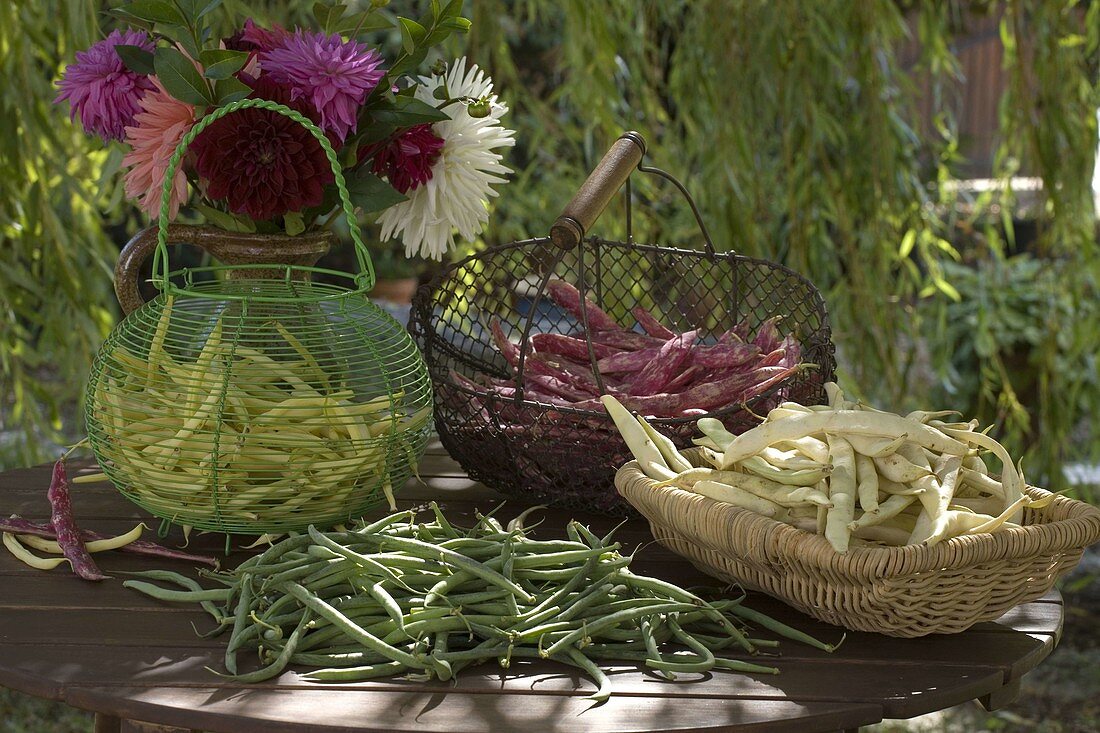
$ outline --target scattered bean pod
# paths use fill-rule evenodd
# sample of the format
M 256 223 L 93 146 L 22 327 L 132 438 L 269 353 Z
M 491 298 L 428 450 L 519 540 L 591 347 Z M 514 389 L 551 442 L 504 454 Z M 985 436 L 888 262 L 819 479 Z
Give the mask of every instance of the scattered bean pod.
M 230 571 L 206 573 L 220 587 L 200 591 L 189 578 L 168 573 L 142 574 L 149 580 L 169 581 L 181 589 L 170 589 L 142 580 L 126 580 L 126 586 L 163 600 L 202 602 L 221 631 L 231 631 L 225 660 L 229 677 L 251 683 L 278 676 L 290 665 L 312 667 L 303 678 L 318 681 L 354 681 L 402 674 L 415 679 L 449 679 L 466 667 L 491 661 L 507 669 L 514 659 L 547 658 L 580 668 L 597 683 L 592 700 L 606 701 L 612 688 L 597 662 L 605 660 L 640 662 L 665 677 L 720 668 L 759 674 L 776 674 L 776 668 L 715 655 L 731 647 L 750 655 L 775 642 L 750 640 L 748 623 L 831 652 L 833 647 L 741 606 L 741 598 L 710 602 L 670 583 L 630 572 L 630 557 L 611 536 L 600 538 L 575 520 L 566 527 L 569 540 L 532 540 L 517 520 L 504 527 L 491 516 L 478 515 L 478 523 L 468 531 L 456 528 L 433 503 L 434 521 L 420 522 L 413 511 L 397 513 L 349 531 L 319 532 L 290 536 Z M 237 653 L 245 649 L 257 650 L 261 668 L 238 673 Z

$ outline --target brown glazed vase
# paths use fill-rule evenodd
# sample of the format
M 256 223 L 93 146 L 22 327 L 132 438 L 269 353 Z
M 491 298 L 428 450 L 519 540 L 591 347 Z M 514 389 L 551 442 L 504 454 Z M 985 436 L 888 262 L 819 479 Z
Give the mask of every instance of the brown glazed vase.
M 168 225 L 168 244 L 182 243 L 196 246 L 204 250 L 224 265 L 290 265 L 308 267 L 316 265 L 319 259 L 328 252 L 335 241 L 335 234 L 326 230 L 307 232 L 299 235 L 244 233 L 227 231 L 220 228 L 173 223 Z M 156 249 L 158 229 L 152 225 L 135 235 L 121 251 L 115 270 L 115 291 L 125 316 L 145 303 L 138 286 L 142 264 Z M 252 277 L 284 277 L 278 270 L 242 269 L 229 271 L 229 278 Z M 309 273 L 302 273 L 302 279 L 306 279 Z

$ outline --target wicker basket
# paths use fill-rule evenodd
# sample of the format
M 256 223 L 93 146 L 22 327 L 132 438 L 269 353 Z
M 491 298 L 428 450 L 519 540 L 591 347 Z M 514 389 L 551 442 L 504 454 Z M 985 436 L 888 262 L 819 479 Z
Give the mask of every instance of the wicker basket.
M 649 520 L 653 537 L 709 575 L 769 594 L 818 619 L 856 631 L 869 631 L 897 637 L 960 632 L 976 623 L 996 619 L 1015 606 L 1046 594 L 1059 577 L 1077 565 L 1085 547 L 1100 539 L 1100 510 L 1088 504 L 1059 496 L 1044 510 L 1025 509 L 1022 528 L 952 539 L 930 547 L 910 546 L 897 548 L 857 547 L 840 556 L 824 538 L 725 503 L 677 488 L 660 488 L 632 461 L 619 469 L 614 480 L 619 493 Z M 1049 494 L 1043 490 L 1029 487 L 1028 492 L 1035 499 Z M 696 461 L 695 451 L 687 452 Z

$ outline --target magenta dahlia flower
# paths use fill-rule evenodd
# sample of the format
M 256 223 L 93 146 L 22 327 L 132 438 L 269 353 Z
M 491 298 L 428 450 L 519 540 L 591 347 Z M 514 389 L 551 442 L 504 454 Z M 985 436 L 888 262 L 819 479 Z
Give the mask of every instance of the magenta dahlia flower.
M 196 169 L 210 198 L 226 200 L 229 210 L 256 220 L 265 220 L 321 204 L 325 186 L 333 181 L 333 173 L 320 143 L 300 124 L 273 111 L 261 109 L 248 109 L 235 112 L 213 123 L 196 138 L 192 146 Z M 260 77 L 251 96 L 271 100 L 293 107 L 310 118 L 317 115 L 303 104 L 291 101 L 289 90 L 280 87 L 269 79 Z
M 274 48 L 260 54 L 261 71 L 274 80 L 290 87 L 292 100 L 305 99 L 320 112 L 322 127 L 342 142 L 356 127 L 358 109 L 377 85 L 385 72 L 380 68 L 383 59 L 377 52 L 354 40 L 345 41 L 337 34 L 330 35 L 299 30 Z
M 232 36 L 224 40 L 227 49 L 242 51 L 269 51 L 282 43 L 285 39 L 291 35 L 289 31 L 276 23 L 271 29 L 265 29 L 255 24 L 253 20 L 250 18 L 245 21 L 243 28 Z
M 69 65 L 58 85 L 61 91 L 53 102 L 70 101 L 70 120 L 79 115 L 84 130 L 98 135 L 107 141 L 124 139 L 126 127 L 132 124 L 134 116 L 140 111 L 140 102 L 144 93 L 155 88 L 148 75 L 138 74 L 125 66 L 115 50 L 117 45 L 134 45 L 151 52 L 155 49 L 153 42 L 145 32 L 115 30 L 107 38 L 76 54 L 75 63 Z
M 385 176 L 393 187 L 404 194 L 428 181 L 432 178 L 432 167 L 438 159 L 446 141 L 434 133 L 431 124 L 421 124 L 404 131 L 395 139 L 383 145 L 366 150 L 366 155 L 373 154 L 372 171 L 379 176 Z

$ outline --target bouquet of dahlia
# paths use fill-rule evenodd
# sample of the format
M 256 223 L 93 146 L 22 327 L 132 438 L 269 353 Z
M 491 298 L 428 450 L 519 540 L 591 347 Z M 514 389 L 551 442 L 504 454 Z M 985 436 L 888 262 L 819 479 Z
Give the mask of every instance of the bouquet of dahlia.
M 514 144 L 513 133 L 499 122 L 508 109 L 494 95 L 491 79 L 463 59 L 434 65 L 425 76 L 418 73 L 430 50 L 455 32 L 465 32 L 471 23 L 461 16 L 462 0 L 433 0 L 426 15 L 416 20 L 392 15 L 381 8 L 386 0 L 373 0 L 366 11 L 349 14 L 345 5 L 314 4 L 317 29 L 262 27 L 249 19 L 231 37 L 215 38 L 207 20 L 222 0 L 134 0 L 111 12 L 128 24 L 79 54 L 60 80 L 57 102 L 66 101 L 86 131 L 125 145 L 125 192 L 152 217 L 159 216 L 167 166 L 182 137 L 210 110 L 248 97 L 269 100 L 295 109 L 320 127 L 336 151 L 355 207 L 379 222 L 381 238 L 403 240 L 406 253 L 439 260 L 454 243 L 455 231 L 467 240 L 476 237 L 488 219 L 487 203 L 510 170 L 502 164 L 501 150 Z M 338 204 L 331 167 L 320 144 L 299 123 L 270 110 L 250 107 L 217 120 L 195 138 L 172 181 L 169 216 L 175 218 L 182 206 L 189 206 L 214 225 L 236 231 L 299 233 L 325 222 Z M 359 37 L 386 29 L 401 31 L 401 53 L 390 61 Z

